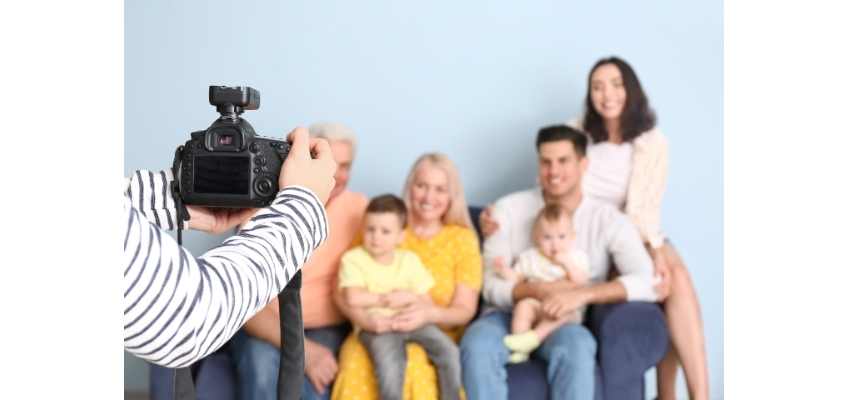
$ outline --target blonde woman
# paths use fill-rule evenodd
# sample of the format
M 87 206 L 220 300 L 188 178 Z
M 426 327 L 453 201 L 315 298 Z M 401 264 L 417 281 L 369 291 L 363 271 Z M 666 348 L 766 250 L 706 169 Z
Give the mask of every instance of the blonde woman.
M 465 326 L 475 314 L 482 281 L 482 263 L 477 239 L 473 229 L 458 172 L 453 163 L 445 155 L 433 153 L 421 156 L 414 164 L 407 178 L 403 194 L 410 218 L 401 247 L 416 253 L 435 280 L 435 285 L 428 293 L 430 298 L 425 301 L 410 299 L 401 312 L 388 321 L 377 321 L 367 314 L 346 304 L 345 299 L 336 292 L 335 299 L 341 311 L 356 325 L 367 331 L 378 333 L 394 331 L 408 332 L 430 323 L 438 326 L 455 341 L 459 340 Z M 332 399 L 378 399 L 379 391 L 372 363 L 367 351 L 355 335 L 350 335 L 341 347 L 339 369 L 332 395 Z M 429 362 L 423 349 L 418 344 L 407 344 L 407 363 L 405 371 L 404 399 L 438 399 L 438 382 L 436 372 Z

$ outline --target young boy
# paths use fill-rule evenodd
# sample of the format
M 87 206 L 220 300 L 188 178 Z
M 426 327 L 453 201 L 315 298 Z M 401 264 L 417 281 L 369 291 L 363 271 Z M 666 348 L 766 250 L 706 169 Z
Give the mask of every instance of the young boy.
M 501 258 L 495 261 L 495 270 L 502 278 L 517 282 L 524 280 L 549 282 L 565 278 L 579 285 L 585 285 L 589 280 L 589 266 L 587 254 L 574 246 L 575 235 L 569 215 L 557 204 L 548 204 L 541 210 L 534 221 L 533 234 L 534 247 L 523 252 L 519 255 L 513 269 L 507 267 Z M 504 343 L 512 352 L 509 361 L 515 363 L 526 361 L 532 351 L 536 349 L 548 335 L 565 323 L 582 323 L 584 310 L 582 309 L 559 319 L 550 319 L 544 316 L 540 302 L 533 298 L 525 298 L 514 306 L 512 321 L 512 334 L 504 337 Z
M 440 399 L 458 399 L 461 385 L 459 350 L 455 343 L 433 323 L 409 332 L 391 331 L 391 319 L 399 311 L 390 306 L 396 304 L 408 304 L 412 301 L 431 301 L 427 293 L 436 284 L 432 276 L 414 253 L 398 248 L 403 239 L 404 228 L 406 223 L 406 208 L 402 199 L 390 194 L 373 198 L 366 208 L 363 226 L 363 245 L 343 254 L 338 284 L 349 306 L 363 308 L 374 317 L 377 326 L 389 327 L 385 333 L 368 332 L 356 326 L 360 340 L 367 349 L 374 364 L 382 399 L 402 399 L 406 365 L 406 343 L 413 342 L 421 345 L 438 371 Z

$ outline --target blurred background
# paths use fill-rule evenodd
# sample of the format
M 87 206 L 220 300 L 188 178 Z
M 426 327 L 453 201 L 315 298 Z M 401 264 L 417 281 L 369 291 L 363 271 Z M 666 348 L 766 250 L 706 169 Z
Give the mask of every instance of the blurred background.
M 536 173 L 534 139 L 539 126 L 565 121 L 582 113 L 588 70 L 601 57 L 617 55 L 628 61 L 635 69 L 658 116 L 659 126 L 670 141 L 670 172 L 663 212 L 663 228 L 688 264 L 703 307 L 712 397 L 723 398 L 723 10 L 721 2 L 627 1 L 588 2 L 526 1 L 396 3 L 392 2 L 174 1 L 125 2 L 125 175 L 138 168 L 158 170 L 170 167 L 175 147 L 188 139 L 190 131 L 204 129 L 218 116 L 206 97 L 208 84 L 249 85 L 261 91 L 261 108 L 244 114 L 260 135 L 281 137 L 293 127 L 321 121 L 343 122 L 358 133 L 359 147 L 349 187 L 369 195 L 399 191 L 412 162 L 423 152 L 442 151 L 457 163 L 470 204 L 484 205 L 507 193 L 534 185 Z M 144 361 L 125 355 L 125 392 L 145 396 L 149 372 Z M 183 240 L 192 251 L 203 252 L 222 239 L 189 232 Z M 647 395 L 655 393 L 653 374 L 648 373 Z M 679 398 L 686 398 L 683 380 L 678 384 Z

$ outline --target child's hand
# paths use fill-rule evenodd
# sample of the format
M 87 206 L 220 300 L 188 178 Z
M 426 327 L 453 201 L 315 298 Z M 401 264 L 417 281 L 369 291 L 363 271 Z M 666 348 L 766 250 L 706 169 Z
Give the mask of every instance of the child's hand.
M 570 253 L 566 251 L 557 251 L 554 255 L 554 261 L 559 265 L 565 268 L 566 268 L 571 261 Z
M 418 295 L 412 292 L 404 290 L 396 290 L 384 295 L 385 301 L 383 304 L 388 307 L 394 309 L 398 309 L 403 308 L 418 301 Z
M 584 285 L 588 283 L 590 279 L 587 269 L 588 265 L 580 265 L 588 263 L 588 260 L 582 260 L 577 254 L 573 254 L 570 252 L 559 252 L 554 255 L 555 260 L 565 271 L 569 280 L 579 285 Z

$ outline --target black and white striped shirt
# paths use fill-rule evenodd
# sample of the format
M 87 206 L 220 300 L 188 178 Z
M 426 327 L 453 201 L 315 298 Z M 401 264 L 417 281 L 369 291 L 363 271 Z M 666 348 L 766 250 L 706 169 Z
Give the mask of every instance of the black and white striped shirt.
M 171 171 L 154 172 L 141 170 L 130 176 L 125 194 L 125 212 L 127 228 L 124 239 L 124 344 L 126 351 L 156 364 L 173 368 L 187 366 L 220 348 L 245 322 L 274 298 L 318 246 L 326 239 L 328 231 L 326 211 L 314 193 L 303 187 L 293 186 L 282 189 L 271 205 L 261 210 L 233 236 L 199 257 L 194 257 L 162 229 L 175 229 L 176 211 L 170 189 Z

